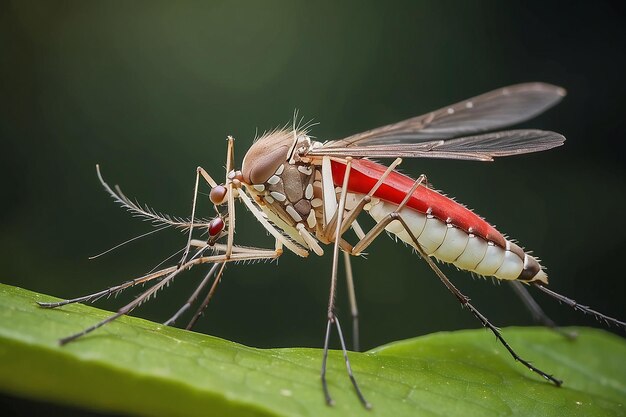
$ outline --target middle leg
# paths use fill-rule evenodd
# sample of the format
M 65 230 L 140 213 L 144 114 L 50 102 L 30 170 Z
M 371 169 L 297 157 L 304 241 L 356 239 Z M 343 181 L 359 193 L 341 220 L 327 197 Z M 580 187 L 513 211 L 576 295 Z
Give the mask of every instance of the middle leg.
M 561 328 L 547 315 L 523 284 L 518 281 L 509 281 L 513 290 L 522 301 L 531 314 L 535 321 L 559 333 L 568 339 L 573 340 L 577 338 L 577 333 L 574 331 L 568 331 Z
M 356 298 L 353 274 L 351 262 L 351 255 L 347 252 L 344 251 L 344 261 L 348 294 L 352 319 L 352 328 L 353 350 L 357 352 L 360 351 L 359 319 L 359 313 Z
M 332 326 L 335 324 L 340 341 L 347 371 L 352 384 L 359 399 L 363 406 L 368 409 L 371 408 L 371 404 L 365 399 L 353 374 L 347 352 L 344 336 L 337 316 L 335 312 L 335 303 L 337 283 L 338 258 L 341 241 L 342 222 L 344 213 L 347 194 L 347 188 L 351 167 L 351 158 L 346 158 L 346 170 L 344 175 L 341 194 L 339 200 L 338 206 L 333 216 L 336 220 L 330 227 L 334 227 L 334 235 L 333 256 L 329 296 L 329 300 L 327 312 L 327 322 L 323 354 L 321 374 L 321 380 L 326 402 L 329 406 L 334 404 L 330 394 L 326 378 L 326 367 L 328 355 L 330 334 Z M 326 191 L 323 199 L 329 198 Z M 329 163 L 327 162 L 325 156 L 325 164 Z

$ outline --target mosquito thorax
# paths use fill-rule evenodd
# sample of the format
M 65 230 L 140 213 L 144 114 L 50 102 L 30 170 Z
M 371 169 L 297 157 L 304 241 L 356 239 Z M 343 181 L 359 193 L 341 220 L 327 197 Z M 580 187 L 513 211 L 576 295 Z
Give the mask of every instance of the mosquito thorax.
M 290 226 L 295 227 L 300 223 L 311 232 L 315 230 L 317 223 L 316 213 L 313 206 L 313 200 L 317 197 L 314 192 L 314 183 L 316 179 L 316 167 L 302 157 L 315 143 L 303 132 L 283 130 L 277 130 L 264 135 L 255 142 L 244 157 L 242 169 L 242 181 L 247 187 L 250 192 L 261 205 L 267 208 Z

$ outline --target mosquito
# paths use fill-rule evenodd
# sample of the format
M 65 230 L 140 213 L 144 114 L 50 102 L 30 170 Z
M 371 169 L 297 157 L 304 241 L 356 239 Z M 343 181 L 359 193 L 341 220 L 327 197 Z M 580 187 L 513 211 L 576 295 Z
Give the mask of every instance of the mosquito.
M 234 139 L 228 136 L 225 180 L 220 184 L 202 167 L 197 168 L 190 219 L 175 219 L 158 213 L 131 200 L 117 187 L 111 188 L 103 179 L 97 167 L 98 176 L 106 191 L 123 207 L 163 228 L 172 227 L 185 229 L 188 237 L 179 263 L 90 295 L 58 302 L 38 304 L 50 308 L 77 302 L 90 302 L 140 284 L 153 283 L 151 287 L 111 316 L 77 333 L 61 339 L 60 344 L 68 343 L 132 311 L 168 284 L 180 273 L 200 264 L 212 265 L 201 283 L 188 300 L 165 324 L 171 325 L 192 306 L 211 282 L 208 292 L 187 327 L 191 328 L 207 306 L 219 283 L 226 265 L 233 262 L 277 260 L 285 249 L 299 256 L 323 255 L 327 244 L 332 252 L 332 266 L 321 372 L 321 382 L 326 403 L 333 405 L 326 378 L 326 369 L 331 331 L 336 328 L 349 378 L 360 401 L 366 408 L 370 407 L 351 369 L 346 343 L 335 307 L 340 251 L 344 257 L 353 329 L 354 349 L 358 351 L 358 314 L 350 257 L 362 255 L 372 242 L 384 232 L 394 235 L 414 249 L 456 299 L 490 330 L 514 359 L 556 386 L 563 381 L 536 367 L 516 353 L 499 331 L 448 278 L 434 260 L 439 260 L 475 274 L 509 282 L 538 322 L 559 330 L 532 297 L 527 288 L 534 288 L 575 309 L 604 322 L 626 328 L 626 323 L 608 316 L 548 289 L 548 277 L 539 260 L 463 205 L 435 190 L 423 173 L 416 180 L 395 170 L 404 158 L 435 158 L 491 162 L 495 158 L 548 150 L 563 145 L 566 138 L 555 132 L 531 129 L 494 131 L 528 120 L 560 102 L 565 95 L 565 89 L 550 84 L 534 82 L 501 88 L 429 113 L 337 140 L 321 142 L 309 136 L 309 126 L 287 126 L 267 132 L 257 138 L 245 155 L 240 170 L 234 167 Z M 235 245 L 235 201 L 241 202 L 274 239 L 274 248 L 258 248 Z M 196 219 L 196 205 L 202 180 L 211 187 L 209 197 L 217 214 L 213 219 Z M 366 233 L 356 219 L 367 212 L 376 223 Z M 351 244 L 344 235 L 351 228 L 357 237 Z M 394 159 L 388 166 L 373 159 Z M 203 232 L 202 238 L 197 238 L 198 230 Z

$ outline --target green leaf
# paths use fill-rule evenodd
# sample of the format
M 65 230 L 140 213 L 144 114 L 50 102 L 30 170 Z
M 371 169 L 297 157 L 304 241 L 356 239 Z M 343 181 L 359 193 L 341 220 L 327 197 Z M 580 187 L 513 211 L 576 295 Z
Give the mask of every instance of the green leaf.
M 626 415 L 626 344 L 623 339 L 600 330 L 578 328 L 579 338 L 572 342 L 548 330 L 533 328 L 504 329 L 504 336 L 522 356 L 565 381 L 563 388 L 554 387 L 513 360 L 488 332 L 482 329 L 435 334 L 390 344 L 365 353 L 350 353 L 354 371 L 365 394 L 374 408 L 368 412 L 360 405 L 347 378 L 341 353 L 332 351 L 329 360 L 329 384 L 336 403 L 332 408 L 325 405 L 319 379 L 321 349 L 254 349 L 213 337 L 168 327 L 127 316 L 61 348 L 56 341 L 111 314 L 82 304 L 51 310 L 39 308 L 34 302 L 53 298 L 0 284 L 0 389 L 14 395 L 76 405 L 90 409 L 148 416 L 395 416 L 489 416 L 493 415 L 548 416 L 609 416 Z

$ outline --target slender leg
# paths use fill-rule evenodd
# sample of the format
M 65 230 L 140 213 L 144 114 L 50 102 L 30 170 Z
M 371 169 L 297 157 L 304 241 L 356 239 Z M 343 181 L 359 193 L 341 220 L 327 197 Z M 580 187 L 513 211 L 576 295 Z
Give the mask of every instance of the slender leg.
M 113 315 L 79 332 L 59 340 L 60 345 L 64 345 L 99 328 L 108 323 L 113 321 L 121 316 L 129 313 L 159 290 L 172 281 L 173 279 L 183 269 L 177 269 L 168 275 L 162 280 L 143 293 L 133 301 L 121 308 Z
M 351 226 L 358 238 L 361 239 L 365 236 L 365 234 L 362 228 L 358 222 L 357 220 L 354 220 Z
M 371 201 L 371 198 L 389 175 L 402 162 L 402 158 L 397 158 L 393 163 L 389 165 L 383 174 L 368 193 L 362 197 L 354 208 L 349 212 L 347 217 L 341 223 L 341 236 L 345 233 L 349 227 L 355 224 L 357 216 L 361 213 L 365 205 Z M 324 182 L 323 193 L 323 199 L 325 202 L 325 218 L 329 219 L 324 227 L 323 234 L 327 240 L 332 241 L 332 237 L 335 233 L 335 227 L 337 220 L 338 212 L 336 209 L 337 204 L 332 202 L 336 199 L 332 180 Z M 327 175 L 333 175 L 330 171 L 330 160 L 327 164 L 323 165 L 323 178 Z M 326 214 L 329 209 L 331 214 Z M 324 171 L 325 167 L 328 172 Z
M 327 323 L 325 335 L 323 353 L 321 373 L 321 380 L 326 403 L 331 406 L 334 405 L 334 401 L 330 395 L 326 378 L 328 352 L 329 350 L 329 343 L 332 321 L 328 319 Z
M 228 178 L 233 168 L 234 158 L 234 138 L 228 136 L 226 176 L 228 211 L 228 246 L 225 254 L 227 258 L 231 255 L 234 242 L 235 217 L 234 194 L 235 190 L 232 183 Z M 179 265 L 184 264 L 187 258 L 190 249 L 195 219 L 195 211 L 196 209 L 200 175 L 212 187 L 216 187 L 217 183 L 202 167 L 198 167 L 196 171 L 196 176 L 192 206 L 191 223 L 189 230 L 187 246 Z
M 65 344 L 91 332 L 123 315 L 128 314 L 135 308 L 155 294 L 159 290 L 172 281 L 172 279 L 180 273 L 194 266 L 209 263 L 219 263 L 236 262 L 250 260 L 277 259 L 283 252 L 277 248 L 276 250 L 268 250 L 249 248 L 245 248 L 242 253 L 233 253 L 228 259 L 224 254 L 209 256 L 199 256 L 206 248 L 204 247 L 199 249 L 193 257 L 180 267 L 173 266 L 137 279 L 129 282 L 132 283 L 146 282 L 159 277 L 165 276 L 163 279 L 130 303 L 120 309 L 113 315 L 87 328 L 80 332 L 60 340 L 60 344 Z M 107 291 L 111 293 L 116 291 L 110 289 L 105 291 L 76 299 L 52 303 L 39 303 L 42 307 L 46 307 L 50 308 L 75 302 L 84 301 L 89 299 L 89 297 L 102 296 Z M 133 285 L 127 285 L 126 288 Z
M 384 230 L 386 226 L 395 219 L 387 220 L 386 224 L 384 219 L 375 225 L 353 248 L 352 254 L 357 255 L 361 254 Z M 406 204 L 409 198 L 422 183 L 427 180 L 425 175 L 422 174 L 415 182 L 410 190 L 397 208 L 393 214 L 397 215 Z
M 187 310 L 188 310 L 198 297 L 200 293 L 206 286 L 221 264 L 215 263 L 195 290 L 184 305 L 174 314 L 171 318 L 164 322 L 164 325 L 170 326 L 174 324 L 179 317 Z
M 347 372 L 354 388 L 360 401 L 366 409 L 371 409 L 371 404 L 366 400 L 361 391 L 354 376 L 348 356 L 345 341 L 339 321 L 335 315 L 334 322 L 336 326 L 341 345 Z
M 331 281 L 328 311 L 328 319 L 324 347 L 321 375 L 322 384 L 327 404 L 332 406 L 333 402 L 328 389 L 326 378 L 326 367 L 330 332 L 332 324 L 336 324 L 351 381 L 362 404 L 367 408 L 372 407 L 364 397 L 352 373 L 345 347 L 345 343 L 338 320 L 334 312 L 338 262 L 338 250 L 343 240 L 341 236 L 351 225 L 356 224 L 356 218 L 366 204 L 370 201 L 371 197 L 397 165 L 401 163 L 401 158 L 396 159 L 366 196 L 361 199 L 356 208 L 350 212 L 347 219 L 343 219 L 348 182 L 351 168 L 351 158 L 346 158 L 346 169 L 342 185 L 342 190 L 338 205 L 336 203 L 336 196 L 332 180 L 332 173 L 330 169 L 330 158 L 324 158 L 322 166 L 323 200 L 325 201 L 324 212 L 325 225 L 322 234 L 329 240 L 334 241 L 333 260 L 333 268 L 331 274 Z M 359 350 L 358 312 L 354 290 L 354 285 L 349 257 L 346 253 L 346 273 L 348 281 L 349 293 L 353 322 L 355 350 Z M 357 223 L 356 233 L 362 236 L 362 231 Z M 352 248 L 343 250 L 352 252 Z
M 298 230 L 299 234 L 314 253 L 319 256 L 323 256 L 324 252 L 323 250 L 317 241 L 301 222 L 296 225 L 296 229 Z
M 74 303 L 95 301 L 106 296 L 119 293 L 126 289 L 161 277 L 175 271 L 177 267 L 170 267 L 159 271 L 142 276 L 115 286 L 110 287 L 101 291 L 81 297 L 55 302 L 36 302 L 40 307 L 47 308 L 54 308 Z
M 360 351 L 359 322 L 359 315 L 355 292 L 355 289 L 350 254 L 344 251 L 344 260 L 349 299 L 352 318 L 353 332 L 352 336 L 353 338 L 353 351 Z
M 567 331 L 562 329 L 546 314 L 538 303 L 534 299 L 524 285 L 518 281 L 510 281 L 511 287 L 522 301 L 533 317 L 533 320 L 559 333 L 570 340 L 576 339 L 578 333 Z
M 412 240 L 421 256 L 429 265 L 449 291 L 458 299 L 462 306 L 470 310 L 475 317 L 479 320 L 484 327 L 488 328 L 508 351 L 515 360 L 520 362 L 530 370 L 540 375 L 560 388 L 562 381 L 545 372 L 534 366 L 529 362 L 518 355 L 505 340 L 496 326 L 495 326 L 481 313 L 470 303 L 469 298 L 460 292 L 451 282 L 428 255 L 424 251 L 406 223 L 399 214 L 398 219 L 402 224 L 405 230 L 410 235 Z
M 228 223 L 227 249 L 225 254 L 226 258 L 230 257 L 234 243 L 235 219 L 235 206 L 234 202 L 235 194 L 235 189 L 232 181 L 228 177 L 230 176 L 233 169 L 234 161 L 234 139 L 232 136 L 228 136 L 227 159 L 226 173 L 227 179 L 227 185 Z
M 207 295 L 202 304 L 198 309 L 191 320 L 186 327 L 186 330 L 190 330 L 195 324 L 202 315 L 209 303 L 214 294 L 221 279 L 226 263 L 222 263 L 220 268 L 209 291 L 208 295 Z
M 207 172 L 201 167 L 197 167 L 192 204 L 192 209 L 187 243 L 186 248 L 180 261 L 179 266 L 185 263 L 190 250 L 195 220 L 195 214 L 197 203 L 197 199 L 199 188 L 199 182 L 201 175 L 211 187 L 215 187 L 218 185 Z M 234 227 L 229 224 L 229 228 Z
M 365 408 L 371 408 L 370 404 L 364 397 L 353 374 L 345 346 L 345 342 L 338 319 L 335 314 L 335 303 L 337 282 L 338 256 L 341 238 L 341 228 L 347 193 L 347 186 L 351 168 L 351 158 L 347 158 L 347 164 L 344 176 L 342 190 L 338 206 L 336 209 L 337 215 L 336 217 L 333 253 L 333 258 L 329 299 L 327 314 L 327 325 L 321 374 L 322 385 L 326 401 L 329 406 L 334 403 L 328 389 L 326 377 L 326 369 L 330 328 L 334 324 L 336 325 L 338 334 L 342 348 L 347 369 L 350 379 L 359 399 Z
M 426 254 L 416 238 L 402 217 L 399 212 L 400 206 L 399 209 L 389 214 L 376 225 L 366 236 L 363 240 L 367 240 L 367 244 L 371 243 L 384 229 L 388 225 L 394 221 L 399 221 L 412 240 L 414 246 L 421 256 L 428 264 L 448 290 L 455 296 L 462 306 L 466 308 L 480 321 L 482 325 L 490 330 L 507 350 L 515 360 L 520 362 L 530 370 L 540 375 L 553 383 L 557 386 L 561 386 L 562 381 L 543 371 L 535 367 L 529 362 L 519 356 L 504 339 L 497 327 L 493 325 L 490 321 L 471 304 L 469 298 L 462 293 L 457 289 L 439 268 L 431 258 Z M 361 242 L 355 245 L 355 250 L 360 246 Z M 372 231 L 377 232 L 372 235 Z
M 356 225 L 359 230 L 360 228 L 356 222 L 357 216 L 361 213 L 365 205 L 371 201 L 371 198 L 378 189 L 384 182 L 386 179 L 397 166 L 401 164 L 402 160 L 401 158 L 397 158 L 393 163 L 388 166 L 386 170 L 369 192 L 360 199 L 355 208 L 348 213 L 348 215 L 343 221 L 341 230 L 341 234 L 345 233 L 350 226 Z
M 332 233 L 336 229 L 329 227 L 336 212 L 337 207 L 337 203 L 335 189 L 333 182 L 331 163 L 330 157 L 322 157 L 322 187 L 324 210 L 323 209 L 324 217 L 324 227 Z M 327 238 L 331 238 L 328 234 Z
M 333 323 L 336 325 L 341 345 L 347 372 L 359 399 L 366 409 L 371 409 L 371 405 L 365 398 L 360 389 L 354 376 L 348 356 L 344 338 L 338 318 L 335 316 L 332 320 L 328 320 L 325 334 L 323 356 L 322 361 L 321 378 L 323 390 L 325 397 L 326 403 L 330 406 L 334 405 L 334 401 L 330 395 L 326 378 L 327 367 L 326 367 L 328 356 L 331 327 Z
M 198 167 L 196 171 L 196 175 L 192 203 L 192 207 L 191 216 L 190 220 L 191 224 L 189 228 L 188 237 L 187 243 L 181 259 L 179 262 L 179 266 L 185 263 L 191 247 L 191 242 L 193 234 L 193 228 L 195 219 L 195 215 L 197 199 L 199 184 L 200 173 L 201 167 Z
M 40 307 L 47 308 L 54 308 L 70 304 L 84 302 L 92 302 L 113 294 L 117 294 L 128 288 L 154 280 L 175 271 L 178 267 L 172 266 L 167 268 L 162 269 L 105 289 L 98 292 L 75 298 L 54 302 L 36 302 Z M 234 246 L 234 250 L 236 254 L 234 261 L 242 260 L 261 259 L 277 259 L 283 251 L 277 249 L 273 251 L 264 249 Z M 199 258 L 200 260 L 205 259 L 205 261 L 200 262 L 196 259 L 187 263 L 186 267 L 200 263 L 211 263 L 213 259 L 217 262 L 220 260 L 220 255 L 211 257 Z M 206 249 L 206 242 L 192 241 L 192 245 Z M 221 248 L 226 246 L 215 244 L 216 248 Z
M 328 308 L 328 319 L 332 320 L 334 316 L 335 299 L 336 293 L 337 277 L 338 263 L 339 243 L 341 236 L 341 225 L 345 206 L 345 202 L 347 194 L 347 186 L 351 168 L 351 158 L 348 158 L 342 188 L 342 190 L 337 211 L 338 212 L 335 230 L 331 278 L 330 294 Z
M 330 158 L 326 157 L 323 161 L 322 170 L 322 182 L 324 186 L 322 190 L 324 203 L 324 219 L 328 219 L 322 230 L 322 235 L 329 241 L 335 241 L 337 232 L 337 218 L 339 215 L 337 208 L 335 189 L 332 185 L 332 173 L 330 166 Z M 366 204 L 370 202 L 373 195 L 396 167 L 402 163 L 402 158 L 397 158 L 387 168 L 383 174 L 369 192 L 361 198 L 357 204 L 340 223 L 341 227 L 339 231 L 339 236 L 342 236 L 352 226 L 356 234 L 362 239 L 363 231 L 356 220 L 358 216 L 363 210 Z M 343 159 L 347 166 L 350 158 Z M 346 168 L 346 173 L 344 173 L 344 178 L 348 178 Z M 346 179 L 342 185 L 347 185 Z M 342 192 L 347 188 L 342 187 Z M 414 189 L 419 185 L 417 184 Z
M 261 210 L 257 208 L 249 197 L 243 191 L 239 193 L 239 198 L 266 230 L 279 242 L 297 255 L 304 257 L 308 256 L 308 251 L 299 246 L 287 238 L 271 224 L 269 222 L 264 215 Z
M 234 165 L 234 141 L 235 141 L 234 137 L 230 136 L 227 136 L 227 150 L 226 171 L 226 175 L 228 176 L 233 169 Z
M 609 326 L 612 324 L 622 328 L 622 329 L 626 329 L 626 322 L 619 320 L 601 313 L 587 306 L 580 304 L 574 300 L 557 293 L 547 288 L 539 283 L 533 283 L 534 286 L 543 292 L 552 297 L 556 299 L 560 302 L 567 304 L 575 310 L 580 311 L 586 314 L 590 314 L 598 320 L 603 321 Z

